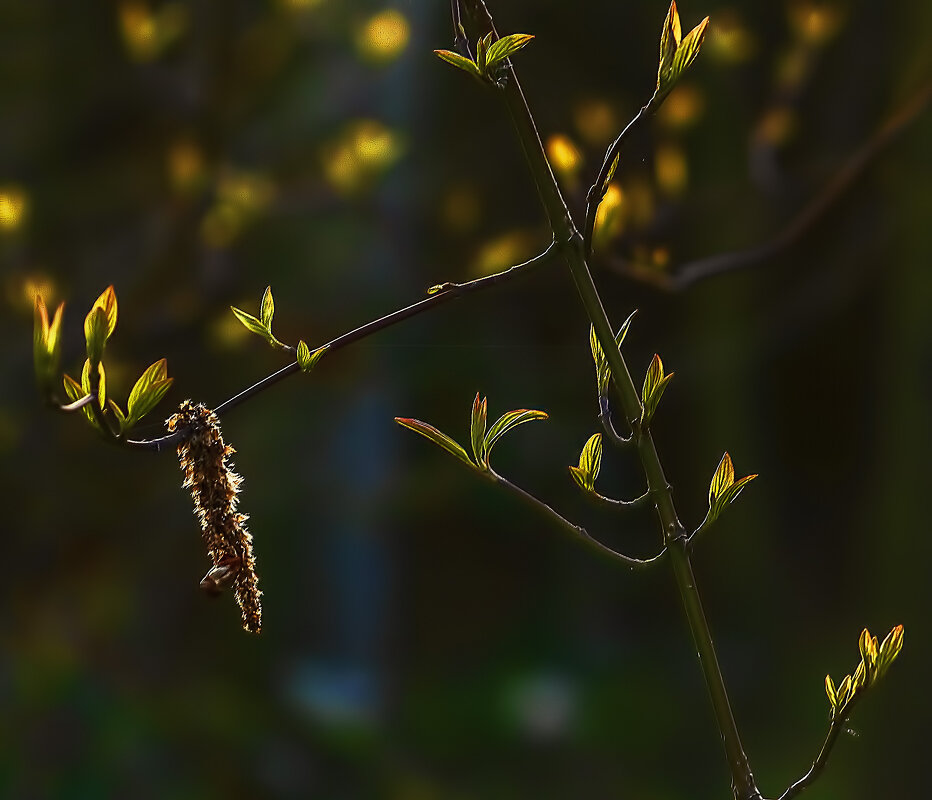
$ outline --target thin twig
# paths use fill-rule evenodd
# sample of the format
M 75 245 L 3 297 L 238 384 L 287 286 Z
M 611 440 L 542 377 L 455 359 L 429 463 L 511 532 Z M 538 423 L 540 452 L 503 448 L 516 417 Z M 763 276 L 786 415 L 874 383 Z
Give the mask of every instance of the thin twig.
M 618 433 L 613 422 L 607 396 L 600 396 L 599 400 L 600 406 L 600 412 L 598 416 L 606 437 L 610 442 L 619 447 L 624 447 L 633 443 L 633 434 L 625 437 Z
M 66 412 L 73 412 L 81 409 L 93 401 L 95 395 L 87 394 L 81 398 L 67 405 L 60 405 L 56 403 L 55 406 L 59 411 Z
M 557 243 L 555 239 L 543 252 L 532 258 L 503 271 L 464 283 L 448 282 L 435 287 L 431 295 L 422 300 L 372 321 L 339 336 L 322 346 L 328 353 L 349 345 L 403 321 L 432 309 L 448 301 L 510 280 L 529 271 L 531 267 L 544 262 L 557 250 Z M 296 360 L 285 366 L 220 404 L 214 410 L 219 416 L 275 384 L 301 370 Z M 182 429 L 173 433 L 153 440 L 128 440 L 124 443 L 135 448 L 159 451 L 180 441 L 187 434 Z
M 691 261 L 666 273 L 621 259 L 611 259 L 611 263 L 617 271 L 669 291 L 681 291 L 700 281 L 731 272 L 764 264 L 795 244 L 838 202 L 896 137 L 924 112 L 932 99 L 932 82 L 925 85 L 888 119 L 874 135 L 856 151 L 838 172 L 784 229 L 771 239 L 760 245 L 741 250 L 718 254 Z
M 655 556 L 645 559 L 641 559 L 626 555 L 617 551 L 593 537 L 582 527 L 565 518 L 546 503 L 522 488 L 490 469 L 482 473 L 540 511 L 552 521 L 599 552 L 620 561 L 633 569 L 642 569 L 648 567 L 657 562 L 666 554 L 666 546 Z
M 610 506 L 620 507 L 638 507 L 644 505 L 649 499 L 652 493 L 648 490 L 643 494 L 631 500 L 619 500 L 602 495 L 594 491 L 585 493 L 598 501 Z
M 607 188 L 606 184 L 611 166 L 616 156 L 619 156 L 621 145 L 626 135 L 642 117 L 646 117 L 651 109 L 651 101 L 648 101 L 628 123 L 615 140 L 608 147 L 597 177 L 587 193 L 587 206 L 583 236 L 586 256 L 591 255 L 595 223 L 598 209 Z
M 841 732 L 846 729 L 845 723 L 847 715 L 843 718 L 833 720 L 818 756 L 811 766 L 807 773 L 790 786 L 779 796 L 778 800 L 790 800 L 798 795 L 807 788 L 819 777 L 825 766 L 829 756 Z

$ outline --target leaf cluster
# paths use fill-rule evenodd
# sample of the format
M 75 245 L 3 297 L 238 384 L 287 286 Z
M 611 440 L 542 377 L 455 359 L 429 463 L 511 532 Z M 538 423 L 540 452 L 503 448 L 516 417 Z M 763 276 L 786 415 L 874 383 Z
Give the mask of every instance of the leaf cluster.
M 506 412 L 489 428 L 487 428 L 487 398 L 483 398 L 477 393 L 472 408 L 470 418 L 470 441 L 472 452 L 472 458 L 459 443 L 433 426 L 417 419 L 396 417 L 395 422 L 424 436 L 472 468 L 482 472 L 491 472 L 490 458 L 491 452 L 496 443 L 508 432 L 520 425 L 530 421 L 549 418 L 547 413 L 539 410 L 519 409 Z

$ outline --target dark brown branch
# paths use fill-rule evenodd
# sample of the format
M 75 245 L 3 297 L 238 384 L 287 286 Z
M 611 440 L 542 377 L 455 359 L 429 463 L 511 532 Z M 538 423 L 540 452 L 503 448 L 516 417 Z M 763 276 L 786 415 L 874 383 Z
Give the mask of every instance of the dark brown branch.
M 873 162 L 895 139 L 905 129 L 925 111 L 932 99 L 932 83 L 928 83 L 893 114 L 871 138 L 855 152 L 853 156 L 826 185 L 780 233 L 764 244 L 742 250 L 714 255 L 689 262 L 668 274 L 622 259 L 614 259 L 610 262 L 618 272 L 669 291 L 681 291 L 702 280 L 741 269 L 758 266 L 771 260 L 798 242 L 851 188 Z
M 446 302 L 505 282 L 525 273 L 532 267 L 543 262 L 557 250 L 557 242 L 553 241 L 543 252 L 528 260 L 495 274 L 464 283 L 445 283 L 433 288 L 433 293 L 425 299 L 365 324 L 340 336 L 321 346 L 330 352 L 349 345 L 410 318 L 430 310 Z M 220 404 L 213 410 L 219 415 L 228 411 L 284 379 L 301 371 L 298 362 L 294 361 Z M 135 448 L 159 451 L 175 444 L 185 437 L 185 430 L 179 430 L 174 433 L 152 440 L 128 440 L 124 443 Z
M 575 524 L 561 515 L 545 502 L 493 471 L 493 469 L 482 473 L 494 482 L 504 487 L 521 499 L 539 510 L 552 521 L 600 553 L 622 562 L 633 569 L 642 569 L 650 566 L 662 559 L 666 552 L 666 546 L 655 556 L 645 559 L 641 559 L 626 555 L 617 551 L 595 538 L 582 527 Z M 609 501 L 615 503 L 620 501 Z

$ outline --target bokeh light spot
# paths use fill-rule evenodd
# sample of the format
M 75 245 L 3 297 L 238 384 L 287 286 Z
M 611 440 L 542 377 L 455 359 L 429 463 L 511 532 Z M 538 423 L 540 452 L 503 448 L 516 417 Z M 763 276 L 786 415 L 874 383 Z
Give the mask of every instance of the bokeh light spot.
M 17 229 L 23 222 L 28 209 L 28 199 L 24 190 L 15 186 L 0 187 L 0 230 L 11 231 Z
M 370 17 L 359 29 L 356 41 L 359 54 L 368 61 L 381 64 L 391 62 L 401 55 L 406 47 L 410 36 L 408 19 L 397 9 L 387 9 Z
M 679 146 L 672 144 L 666 144 L 658 147 L 655 156 L 655 173 L 657 182 L 662 191 L 670 195 L 680 195 L 688 183 L 688 163 L 684 152 Z

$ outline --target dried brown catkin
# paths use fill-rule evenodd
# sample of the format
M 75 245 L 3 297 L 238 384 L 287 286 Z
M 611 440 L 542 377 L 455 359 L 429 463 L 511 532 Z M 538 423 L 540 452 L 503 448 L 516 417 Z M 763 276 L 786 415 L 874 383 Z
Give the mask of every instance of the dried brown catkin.
M 261 629 L 261 605 L 251 536 L 246 527 L 247 515 L 237 512 L 238 496 L 243 479 L 233 471 L 230 456 L 236 451 L 230 446 L 224 444 L 218 419 L 215 413 L 202 404 L 184 400 L 174 415 L 165 422 L 169 432 L 184 431 L 184 437 L 177 450 L 184 477 L 183 487 L 190 491 L 205 543 L 214 568 L 233 566 L 232 582 L 235 598 L 242 611 L 243 626 L 248 632 L 259 633 Z

